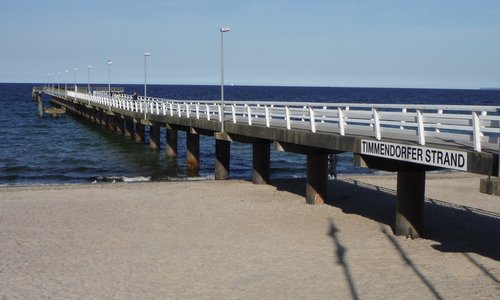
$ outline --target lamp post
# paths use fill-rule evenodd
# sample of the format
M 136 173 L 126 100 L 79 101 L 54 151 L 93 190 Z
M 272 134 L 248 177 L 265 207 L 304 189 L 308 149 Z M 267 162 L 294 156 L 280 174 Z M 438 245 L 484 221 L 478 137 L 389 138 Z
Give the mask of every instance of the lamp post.
M 47 86 L 46 84 L 47 91 L 49 89 L 50 85 L 50 75 L 52 74 L 48 73 L 47 74 Z
M 221 36 L 221 109 L 222 113 L 221 124 L 221 132 L 224 132 L 224 68 L 223 57 L 224 59 L 223 52 L 223 36 L 225 32 L 229 32 L 230 28 L 226 26 L 224 26 L 220 28 Z
M 111 82 L 110 77 L 110 67 L 112 63 L 112 60 L 110 59 L 107 60 L 108 70 L 108 91 L 110 98 L 111 96 L 111 89 L 110 80 Z
M 148 57 L 152 54 L 148 52 L 147 52 L 145 53 L 144 54 L 144 100 L 146 100 L 147 94 L 147 57 Z
M 88 67 L 88 86 L 87 93 L 90 93 L 90 70 L 92 67 L 90 64 Z
M 77 90 L 77 81 L 76 83 L 77 78 L 77 74 L 78 68 L 74 68 L 74 90 L 76 94 Z
M 65 70 L 65 98 L 67 98 L 67 80 L 68 70 Z
M 60 90 L 60 80 L 61 82 L 60 77 L 59 75 L 61 74 L 61 72 L 57 72 L 57 89 L 59 94 Z

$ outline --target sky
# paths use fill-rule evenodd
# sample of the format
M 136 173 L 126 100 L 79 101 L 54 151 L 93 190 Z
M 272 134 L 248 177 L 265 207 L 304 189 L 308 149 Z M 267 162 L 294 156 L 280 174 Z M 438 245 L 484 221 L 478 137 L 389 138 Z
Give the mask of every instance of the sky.
M 224 34 L 224 78 L 226 84 L 245 85 L 274 85 L 360 87 L 465 88 L 500 87 L 500 0 L 301 0 L 85 0 L 0 0 L 0 82 L 46 82 L 51 72 L 51 81 L 74 82 L 75 74 L 78 82 L 87 83 L 89 75 L 91 83 L 108 83 L 108 58 L 113 61 L 110 70 L 111 83 L 144 83 L 144 52 L 150 52 L 151 56 L 147 58 L 148 84 L 220 84 L 221 26 L 229 26 L 232 30 Z

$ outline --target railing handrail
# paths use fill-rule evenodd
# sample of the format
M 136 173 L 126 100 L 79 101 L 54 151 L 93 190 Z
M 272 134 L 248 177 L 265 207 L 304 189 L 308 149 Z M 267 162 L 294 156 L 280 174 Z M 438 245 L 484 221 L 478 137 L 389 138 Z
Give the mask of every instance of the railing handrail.
M 288 129 L 304 129 L 313 132 L 328 132 L 345 135 L 356 130 L 364 130 L 377 140 L 397 132 L 414 139 L 423 146 L 429 138 L 455 138 L 461 141 L 472 141 L 475 152 L 480 152 L 486 143 L 493 144 L 500 144 L 500 106 L 470 105 L 442 105 L 347 103 L 305 102 L 263 101 L 226 101 L 222 118 L 219 100 L 177 100 L 152 97 L 133 99 L 131 95 L 124 94 L 111 96 L 100 94 L 93 94 L 71 91 L 61 91 L 46 89 L 46 93 L 56 96 L 82 100 L 120 109 L 147 114 L 214 120 L 232 121 L 234 123 L 244 123 L 251 126 L 282 127 Z

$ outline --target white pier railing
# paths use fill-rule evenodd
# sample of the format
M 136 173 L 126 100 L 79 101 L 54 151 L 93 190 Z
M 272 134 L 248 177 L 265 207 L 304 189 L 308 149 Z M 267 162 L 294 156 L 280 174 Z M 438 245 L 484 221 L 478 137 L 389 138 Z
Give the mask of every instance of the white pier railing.
M 105 106 L 143 114 L 146 119 L 148 115 L 172 116 L 230 122 L 255 126 L 261 126 L 294 130 L 306 130 L 314 132 L 370 137 L 377 139 L 406 140 L 415 141 L 422 145 L 427 143 L 458 144 L 462 146 L 469 146 L 478 152 L 485 150 L 497 152 L 500 144 L 500 106 L 438 105 L 341 103 L 293 102 L 251 101 L 225 101 L 224 114 L 219 101 L 175 100 L 149 97 L 145 99 L 140 96 L 136 101 L 129 95 L 120 94 L 110 97 L 104 94 L 90 94 L 71 91 L 60 93 L 54 90 L 45 92 L 54 96 L 72 98 L 91 104 L 95 103 Z

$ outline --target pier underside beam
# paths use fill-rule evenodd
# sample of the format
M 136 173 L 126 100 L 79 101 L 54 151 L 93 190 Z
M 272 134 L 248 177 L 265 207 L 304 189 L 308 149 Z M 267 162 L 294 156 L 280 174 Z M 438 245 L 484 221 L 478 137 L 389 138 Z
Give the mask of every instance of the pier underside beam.
M 320 204 L 324 203 L 327 198 L 328 176 L 328 154 L 307 154 L 307 172 L 306 195 L 306 203 L 311 204 Z
M 397 194 L 396 219 L 394 231 L 395 235 L 416 238 L 421 237 L 422 232 L 424 208 L 425 186 L 425 171 L 398 171 L 397 176 Z
M 216 137 L 215 144 L 215 150 L 216 154 L 215 165 L 215 180 L 225 180 L 229 179 L 230 173 L 230 141 L 222 139 L 217 139 Z
M 178 131 L 174 129 L 171 129 L 167 128 L 166 133 L 166 156 L 169 157 L 173 158 L 177 157 L 178 141 Z
M 141 124 L 140 122 L 136 122 L 136 126 L 134 136 L 136 143 L 145 143 L 145 125 Z
M 259 141 L 254 143 L 253 142 L 252 173 L 252 182 L 255 184 L 270 184 L 270 142 L 266 141 Z
M 150 149 L 154 151 L 158 151 L 160 148 L 160 132 L 161 134 L 160 127 L 158 126 L 153 126 L 155 125 L 151 126 L 150 127 Z
M 197 134 L 187 131 L 186 135 L 187 145 L 187 152 L 186 159 L 187 159 L 186 163 L 188 170 L 198 170 L 199 168 L 199 142 L 200 136 Z

